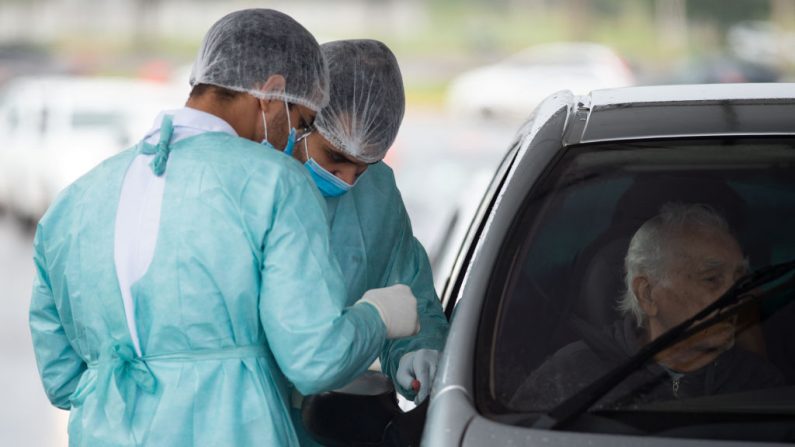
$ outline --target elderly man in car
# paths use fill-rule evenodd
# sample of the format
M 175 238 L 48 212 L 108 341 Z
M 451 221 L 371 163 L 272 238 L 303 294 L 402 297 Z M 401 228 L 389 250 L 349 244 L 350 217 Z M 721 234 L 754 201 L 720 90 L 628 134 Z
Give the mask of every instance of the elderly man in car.
M 703 205 L 670 203 L 663 206 L 659 214 L 645 222 L 633 236 L 625 258 L 626 276 L 626 292 L 617 302 L 625 318 L 602 331 L 596 331 L 582 340 L 565 346 L 538 368 L 519 388 L 511 402 L 514 408 L 542 410 L 554 407 L 632 356 L 643 346 L 693 315 L 720 297 L 747 271 L 747 264 L 740 247 L 724 219 L 709 207 Z M 763 358 L 735 343 L 738 332 L 737 320 L 723 320 L 662 351 L 650 362 L 628 377 L 596 404 L 600 407 L 617 408 L 625 405 L 735 392 L 778 386 L 784 383 L 780 373 Z

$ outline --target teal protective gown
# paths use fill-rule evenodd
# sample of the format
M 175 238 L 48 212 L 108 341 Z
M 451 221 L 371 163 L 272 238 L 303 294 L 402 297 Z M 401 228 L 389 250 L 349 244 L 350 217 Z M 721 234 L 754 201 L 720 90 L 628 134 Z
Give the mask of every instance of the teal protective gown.
M 225 133 L 214 132 L 194 136 L 165 147 L 142 144 L 106 161 L 65 190 L 42 219 L 35 235 L 36 274 L 30 312 L 30 325 L 40 374 L 48 397 L 55 406 L 70 410 L 69 433 L 71 446 L 126 446 L 131 445 L 196 446 L 297 445 L 297 438 L 290 420 L 290 382 L 305 395 L 341 386 L 363 372 L 385 346 L 385 328 L 372 305 L 347 306 L 348 295 L 329 245 L 327 221 L 320 196 L 303 168 L 282 153 Z M 114 264 L 114 220 L 124 173 L 138 151 L 157 153 L 161 168 L 167 162 L 167 176 L 155 255 L 144 277 L 132 286 L 142 358 L 135 355 L 125 316 Z
M 409 217 L 398 189 L 391 168 L 381 161 L 370 166 L 351 191 L 337 198 L 326 198 L 330 221 L 332 250 L 342 269 L 350 303 L 367 290 L 397 284 L 409 285 L 417 298 L 421 329 L 415 336 L 397 340 L 387 340 L 383 345 L 380 357 L 382 370 L 393 379 L 397 369 L 399 361 L 403 354 L 422 348 L 439 350 L 443 349 L 448 329 L 448 324 L 434 287 L 430 264 L 425 250 L 413 234 Z M 317 445 L 303 426 L 298 409 L 293 409 L 293 418 L 303 446 Z M 413 400 L 414 392 L 402 388 L 393 380 L 396 388 L 406 397 Z
M 369 166 L 351 192 L 337 198 L 326 198 L 329 213 L 332 250 L 342 270 L 348 294 L 348 305 L 352 305 L 364 292 L 370 289 L 402 284 L 410 286 L 417 299 L 421 331 L 413 337 L 385 341 L 380 358 L 383 371 L 391 377 L 395 376 L 399 361 L 403 354 L 422 348 L 442 350 L 447 336 L 448 324 L 435 290 L 431 268 L 425 249 L 414 236 L 409 217 L 396 183 L 392 169 L 382 161 Z M 410 398 L 414 398 L 414 392 L 402 389 L 401 393 Z

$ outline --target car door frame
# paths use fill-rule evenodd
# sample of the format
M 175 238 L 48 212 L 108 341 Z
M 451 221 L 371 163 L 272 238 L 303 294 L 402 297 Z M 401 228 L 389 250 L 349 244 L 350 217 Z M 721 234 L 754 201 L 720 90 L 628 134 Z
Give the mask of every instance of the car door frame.
M 477 410 L 474 397 L 475 348 L 481 310 L 492 269 L 501 250 L 502 242 L 529 190 L 544 173 L 553 160 L 561 154 L 567 127 L 576 117 L 576 98 L 571 92 L 563 91 L 551 96 L 540 105 L 519 132 L 515 143 L 504 159 L 483 199 L 463 242 L 442 296 L 446 314 L 451 318 L 451 327 L 432 392 L 422 441 L 423 445 L 446 446 L 463 445 L 468 425 L 478 419 L 485 419 Z

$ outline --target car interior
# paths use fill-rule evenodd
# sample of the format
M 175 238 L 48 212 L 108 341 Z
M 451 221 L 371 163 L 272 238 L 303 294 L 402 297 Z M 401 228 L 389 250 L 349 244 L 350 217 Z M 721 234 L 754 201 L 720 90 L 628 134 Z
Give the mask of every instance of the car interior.
M 554 353 L 570 343 L 590 337 L 623 316 L 617 309 L 617 298 L 624 293 L 624 259 L 631 237 L 644 221 L 656 215 L 662 205 L 671 202 L 707 204 L 725 218 L 744 251 L 752 269 L 795 259 L 795 146 L 791 142 L 769 139 L 740 141 L 697 140 L 585 145 L 571 148 L 531 191 L 505 239 L 499 261 L 494 268 L 479 329 L 476 374 L 477 403 L 484 412 L 497 415 L 548 410 L 544 408 L 511 408 L 509 403 L 525 379 Z M 741 322 L 736 344 L 767 359 L 783 374 L 789 387 L 795 386 L 795 334 L 790 323 L 795 314 L 792 289 L 784 293 L 745 307 L 738 317 Z

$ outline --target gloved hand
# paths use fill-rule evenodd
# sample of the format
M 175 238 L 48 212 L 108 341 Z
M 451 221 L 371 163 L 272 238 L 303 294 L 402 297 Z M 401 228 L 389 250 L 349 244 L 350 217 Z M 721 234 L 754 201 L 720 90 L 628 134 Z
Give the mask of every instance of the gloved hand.
M 416 335 L 420 330 L 416 299 L 408 285 L 398 284 L 388 287 L 368 290 L 356 304 L 367 303 L 375 307 L 386 327 L 388 340 Z
M 413 389 L 412 384 L 415 380 L 419 383 L 419 390 L 414 389 L 416 396 L 414 402 L 418 404 L 428 397 L 432 383 L 436 373 L 440 352 L 436 350 L 424 349 L 419 349 L 405 354 L 401 357 L 396 374 L 396 379 L 399 385 L 408 390 Z

